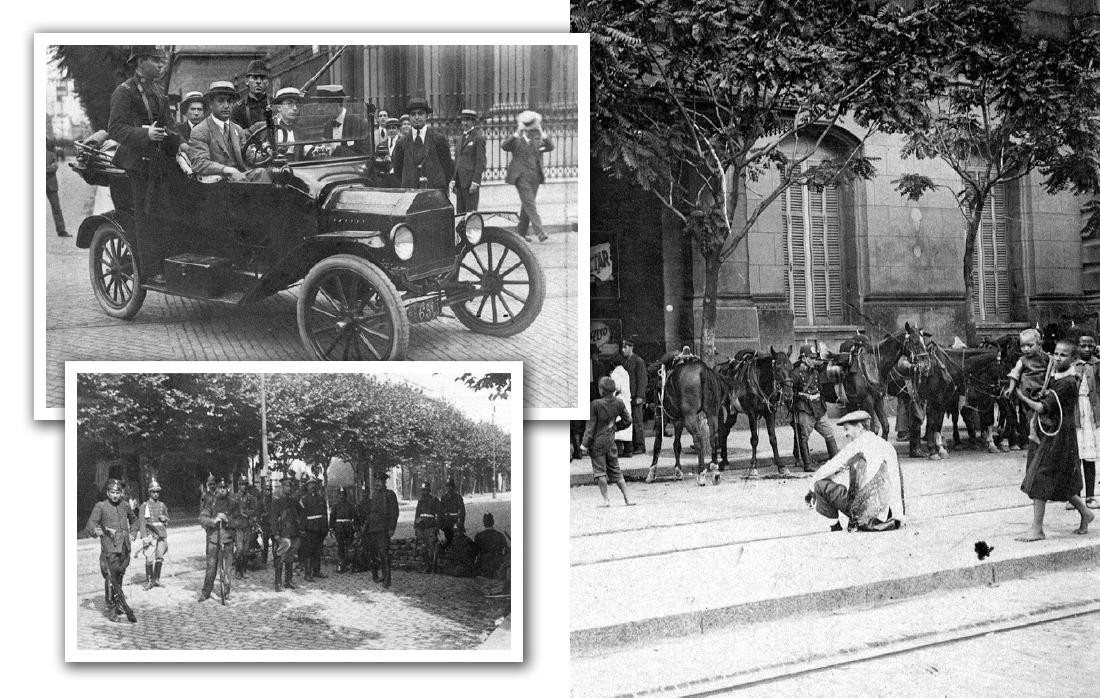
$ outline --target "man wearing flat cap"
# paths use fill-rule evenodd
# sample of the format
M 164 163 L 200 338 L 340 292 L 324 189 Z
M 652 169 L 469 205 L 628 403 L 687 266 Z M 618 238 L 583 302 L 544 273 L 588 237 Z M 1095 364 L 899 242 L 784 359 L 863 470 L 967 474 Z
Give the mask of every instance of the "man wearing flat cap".
M 837 422 L 849 442 L 814 473 L 814 480 L 804 500 L 833 523 L 830 530 L 841 531 L 839 512 L 848 516 L 848 530 L 884 531 L 899 528 L 904 517 L 903 483 L 896 452 L 892 446 L 870 430 L 871 417 L 866 411 L 858 410 L 839 418 Z
M 645 454 L 645 439 L 643 427 L 644 420 L 643 410 L 648 382 L 648 373 L 645 361 L 634 352 L 637 342 L 637 335 L 632 335 L 623 341 L 622 352 L 622 366 L 629 376 L 631 403 L 628 407 L 631 412 L 631 419 L 635 426 L 632 439 L 631 450 L 633 455 Z
M 268 99 L 267 93 L 269 77 L 269 71 L 264 61 L 257 59 L 250 62 L 245 72 L 245 76 L 247 88 L 243 94 L 238 95 L 239 99 L 233 109 L 231 119 L 244 129 L 249 129 L 253 124 L 264 120 L 264 110 L 267 105 Z
M 149 198 L 155 198 L 155 183 L 164 179 L 170 158 L 174 158 L 182 140 L 174 130 L 167 97 L 158 81 L 163 75 L 167 62 L 167 53 L 159 46 L 132 46 L 128 62 L 133 66 L 134 74 L 115 89 L 111 96 L 108 129 L 109 137 L 120 144 L 114 158 L 114 164 L 127 172 L 131 191 L 131 203 L 134 213 L 137 252 L 143 273 L 148 274 L 154 283 L 162 282 L 162 248 L 152 215 L 160 207 L 148 205 Z
M 189 140 L 192 129 L 205 119 L 206 114 L 202 91 L 190 91 L 183 96 L 179 108 L 180 114 L 184 117 L 177 127 L 177 131 L 185 143 Z
M 394 174 L 404 189 L 439 189 L 446 198 L 448 185 L 454 174 L 454 165 L 447 139 L 442 133 L 428 126 L 427 117 L 431 110 L 430 105 L 423 98 L 415 98 L 409 101 L 408 108 L 412 130 L 396 144 L 393 155 Z
M 138 530 L 142 540 L 142 549 L 145 556 L 146 590 L 161 586 L 159 582 L 164 558 L 167 550 L 167 524 L 169 520 L 167 506 L 160 500 L 161 488 L 157 480 L 151 480 L 148 489 L 148 498 L 138 509 Z
M 536 204 L 537 190 L 545 180 L 542 162 L 542 153 L 552 151 L 554 147 L 553 142 L 542 132 L 541 115 L 536 112 L 528 110 L 520 113 L 517 117 L 517 131 L 502 142 L 501 149 L 513 154 L 508 166 L 506 176 L 506 182 L 516 187 L 521 202 L 521 212 L 516 232 L 526 240 L 530 240 L 526 232 L 532 226 L 540 242 L 545 241 L 548 237 L 543 228 Z
M 189 141 L 192 168 L 196 175 L 205 178 L 220 178 L 235 182 L 271 182 L 270 173 L 264 168 L 249 169 L 244 157 L 243 148 L 248 139 L 248 133 L 231 119 L 232 106 L 238 96 L 231 81 L 213 81 L 204 96 L 210 110 L 209 116 L 192 129 Z
M 391 577 L 389 545 L 397 525 L 399 514 L 399 509 L 396 493 L 386 488 L 387 473 L 380 469 L 376 475 L 373 485 L 374 489 L 368 506 L 363 514 L 366 521 L 366 530 L 370 552 L 370 557 L 377 561 L 378 566 L 371 569 L 374 582 L 381 581 L 387 589 L 391 584 Z
M 124 611 L 130 623 L 136 622 L 136 618 L 126 602 L 122 586 L 123 579 L 130 560 L 131 540 L 135 539 L 137 517 L 127 501 L 123 497 L 123 488 L 120 480 L 112 479 L 106 483 L 106 498 L 95 505 L 85 527 L 87 534 L 99 538 L 101 544 L 100 567 L 104 579 L 105 609 L 108 620 L 117 623 L 119 610 Z
M 464 213 L 478 210 L 479 190 L 483 173 L 486 168 L 486 140 L 477 123 L 477 112 L 471 109 L 462 109 L 459 116 L 463 130 L 457 150 L 454 182 L 452 186 L 456 197 L 455 213 Z

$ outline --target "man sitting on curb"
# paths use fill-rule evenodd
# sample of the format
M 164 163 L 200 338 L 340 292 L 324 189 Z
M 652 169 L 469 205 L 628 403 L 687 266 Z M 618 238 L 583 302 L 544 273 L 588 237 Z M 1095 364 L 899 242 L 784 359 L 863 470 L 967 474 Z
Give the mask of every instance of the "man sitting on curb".
M 839 418 L 836 423 L 843 428 L 848 443 L 816 471 L 813 485 L 805 500 L 809 506 L 816 506 L 818 512 L 834 522 L 830 530 L 840 531 L 839 511 L 849 517 L 848 530 L 882 531 L 900 528 L 904 513 L 902 481 L 896 453 L 890 444 L 870 431 L 871 417 L 866 411 L 858 410 Z

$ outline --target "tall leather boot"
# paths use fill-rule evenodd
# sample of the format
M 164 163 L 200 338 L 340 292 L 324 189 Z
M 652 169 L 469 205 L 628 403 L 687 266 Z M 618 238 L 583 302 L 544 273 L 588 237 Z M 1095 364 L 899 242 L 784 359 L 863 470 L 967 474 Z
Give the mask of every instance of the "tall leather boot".
M 383 586 L 387 588 L 391 587 L 391 567 L 390 560 L 387 558 L 382 564 Z
M 104 584 L 105 614 L 109 621 L 114 622 L 118 622 L 118 611 L 111 591 L 110 582 L 105 579 Z
M 274 566 L 275 577 L 274 580 L 275 590 L 280 593 L 283 589 L 282 580 L 282 566 L 278 561 Z
M 829 456 L 831 458 L 837 454 L 838 449 L 835 437 L 826 438 L 826 445 Z
M 154 586 L 153 573 L 153 564 L 149 562 L 145 563 L 146 580 L 143 587 L 146 590 L 150 590 Z
M 163 562 L 159 560 L 155 562 L 153 572 L 153 586 L 158 587 L 162 586 L 159 581 L 161 574 Z
M 284 581 L 283 585 L 286 589 L 293 590 L 297 588 L 292 582 L 293 576 L 293 563 L 287 562 L 284 566 L 285 570 Z

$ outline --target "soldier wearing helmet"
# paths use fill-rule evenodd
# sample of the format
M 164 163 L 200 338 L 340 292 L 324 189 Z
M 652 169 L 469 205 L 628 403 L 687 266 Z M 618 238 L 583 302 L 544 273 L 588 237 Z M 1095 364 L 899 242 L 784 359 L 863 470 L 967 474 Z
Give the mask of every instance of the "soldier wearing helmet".
M 145 557 L 146 582 L 144 586 L 146 590 L 161 586 L 159 582 L 164 558 L 168 547 L 167 540 L 168 509 L 165 503 L 160 501 L 161 487 L 155 479 L 148 485 L 148 498 L 138 509 L 138 531 L 142 539 L 142 547 Z
M 119 610 L 124 611 L 130 623 L 136 622 L 136 618 L 126 602 L 122 587 L 123 577 L 128 566 L 132 540 L 136 537 L 136 515 L 124 497 L 121 480 L 111 479 L 106 484 L 106 498 L 95 505 L 85 527 L 87 534 L 99 538 L 101 544 L 100 565 L 101 573 L 104 578 L 105 610 L 109 620 L 117 623 Z

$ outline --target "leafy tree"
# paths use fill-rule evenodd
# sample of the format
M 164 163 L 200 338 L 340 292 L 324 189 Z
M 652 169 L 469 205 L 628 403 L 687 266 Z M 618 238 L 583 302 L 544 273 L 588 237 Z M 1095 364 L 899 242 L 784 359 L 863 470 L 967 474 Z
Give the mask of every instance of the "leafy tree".
M 74 90 L 94 130 L 107 129 L 111 94 L 118 85 L 133 74 L 133 68 L 125 62 L 129 56 L 130 46 L 76 45 L 51 45 L 52 56 L 66 77 L 73 80 Z
M 1100 193 L 1100 32 L 1077 27 L 1062 37 L 1043 37 L 1027 32 L 1025 25 L 1027 0 L 990 0 L 979 4 L 963 0 L 945 0 L 936 12 L 957 31 L 956 39 L 935 64 L 939 87 L 934 98 L 902 117 L 908 138 L 902 155 L 938 159 L 948 165 L 961 182 L 951 188 L 965 224 L 965 243 L 962 270 L 964 284 L 967 343 L 976 342 L 976 286 L 975 259 L 983 209 L 989 204 L 995 188 L 1021 180 L 1036 171 L 1042 175 L 1042 186 L 1050 195 L 1067 189 L 1078 195 Z M 894 181 L 899 192 L 915 200 L 928 191 L 942 187 L 923 174 L 909 173 Z M 1084 211 L 1091 214 L 1085 233 L 1100 229 L 1100 209 L 1095 202 Z
M 479 377 L 471 373 L 465 373 L 455 380 L 461 382 L 474 391 L 490 390 L 489 400 L 505 399 L 509 397 L 511 389 L 511 374 L 505 373 L 489 373 Z
M 701 341 L 703 357 L 714 363 L 719 269 L 738 247 L 763 212 L 791 186 L 825 186 L 873 176 L 874 168 L 857 143 L 841 156 L 810 161 L 844 117 L 851 118 L 861 128 L 863 139 L 918 108 L 928 85 L 918 74 L 923 54 L 935 47 L 934 19 L 921 1 L 903 4 L 877 0 L 573 0 L 572 29 L 592 34 L 593 149 L 602 168 L 654 194 L 693 242 L 705 265 Z M 743 187 L 761 182 L 767 171 L 780 174 L 773 189 L 763 191 L 754 210 L 741 211 Z

